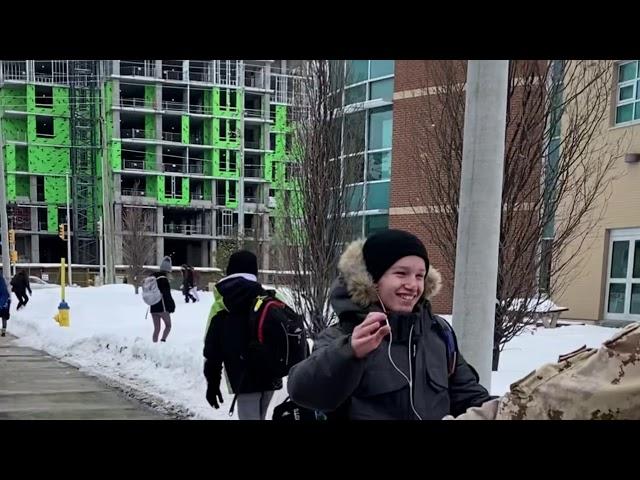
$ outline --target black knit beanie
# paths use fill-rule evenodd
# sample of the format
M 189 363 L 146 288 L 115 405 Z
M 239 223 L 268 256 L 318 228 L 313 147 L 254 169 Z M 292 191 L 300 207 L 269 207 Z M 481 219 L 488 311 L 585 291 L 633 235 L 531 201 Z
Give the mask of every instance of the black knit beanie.
M 426 249 L 422 241 L 412 234 L 406 231 L 389 229 L 377 232 L 369 236 L 366 240 L 363 247 L 363 255 L 367 269 L 376 283 L 380 278 L 395 262 L 404 257 L 409 256 L 418 256 L 425 260 L 425 266 L 428 272 L 429 266 L 429 261 Z
M 230 275 L 240 273 L 252 274 L 257 276 L 258 272 L 257 262 L 257 258 L 255 254 L 246 250 L 241 250 L 234 253 L 230 256 L 226 271 L 226 275 Z

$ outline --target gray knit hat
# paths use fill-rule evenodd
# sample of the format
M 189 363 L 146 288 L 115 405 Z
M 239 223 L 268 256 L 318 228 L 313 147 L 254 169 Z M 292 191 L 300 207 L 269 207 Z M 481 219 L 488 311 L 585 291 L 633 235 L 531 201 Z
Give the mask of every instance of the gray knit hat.
M 165 256 L 161 262 L 159 267 L 160 271 L 165 272 L 171 272 L 172 268 L 172 261 L 170 257 L 169 256 Z

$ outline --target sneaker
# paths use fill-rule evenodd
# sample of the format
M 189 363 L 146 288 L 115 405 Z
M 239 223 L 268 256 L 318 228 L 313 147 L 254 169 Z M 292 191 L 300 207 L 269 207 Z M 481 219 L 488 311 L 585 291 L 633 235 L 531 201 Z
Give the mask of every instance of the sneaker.
M 166 342 L 166 339 L 161 339 L 161 342 Z
M 0 335 L 1 337 L 5 337 L 6 335 L 5 330 L 3 329 Z

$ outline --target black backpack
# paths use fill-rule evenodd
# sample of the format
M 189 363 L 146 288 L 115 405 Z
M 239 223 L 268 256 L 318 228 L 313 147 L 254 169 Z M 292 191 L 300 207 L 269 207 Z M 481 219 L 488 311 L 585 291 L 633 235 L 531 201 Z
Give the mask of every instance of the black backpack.
M 267 292 L 267 295 L 258 297 L 251 311 L 249 319 L 249 342 L 246 356 L 249 369 L 254 373 L 269 378 L 286 377 L 292 366 L 307 358 L 309 352 L 304 317 L 298 314 L 283 302 L 275 297 L 272 292 Z

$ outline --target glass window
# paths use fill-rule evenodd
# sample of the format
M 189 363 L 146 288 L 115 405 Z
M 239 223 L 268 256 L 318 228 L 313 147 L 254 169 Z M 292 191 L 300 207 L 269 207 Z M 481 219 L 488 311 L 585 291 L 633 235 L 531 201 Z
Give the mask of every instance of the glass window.
M 344 174 L 346 177 L 347 183 L 358 183 L 364 181 L 364 155 L 360 154 L 361 155 L 350 156 L 344 158 Z
M 368 74 L 369 60 L 352 60 L 347 62 L 347 84 L 351 84 L 356 83 L 367 80 Z
M 391 151 L 385 151 L 383 152 L 368 153 L 368 165 L 367 180 L 371 181 L 376 180 L 390 179 Z
M 359 184 L 348 188 L 347 193 L 347 202 L 349 206 L 349 210 L 350 212 L 363 210 L 362 209 L 363 185 Z
M 624 313 L 625 294 L 626 284 L 622 283 L 611 283 L 610 286 L 608 304 L 608 313 Z
M 367 215 L 365 218 L 365 237 L 375 232 L 388 229 L 388 215 Z
M 610 278 L 626 278 L 627 274 L 627 270 L 629 249 L 629 241 L 614 241 L 612 254 Z
M 367 210 L 380 209 L 385 209 L 389 207 L 389 182 L 383 182 L 379 183 L 371 183 L 367 184 L 367 193 L 366 208 Z
M 355 103 L 358 103 L 366 101 L 366 88 L 364 84 L 358 86 L 349 88 L 345 90 L 345 104 L 348 105 Z
M 391 148 L 392 144 L 392 109 L 384 107 L 386 108 L 372 109 L 369 114 L 369 150 L 375 150 L 387 148 Z
M 619 100 L 621 101 L 631 99 L 634 97 L 634 85 L 627 85 L 629 86 L 622 87 L 620 88 L 619 95 Z
M 640 102 L 636 102 L 635 105 L 634 121 L 640 119 Z
M 640 314 L 640 284 L 633 284 L 632 287 L 631 295 L 630 314 Z
M 353 113 L 346 116 L 344 133 L 345 131 L 344 145 L 344 150 L 346 154 L 357 153 L 361 152 L 365 150 L 365 114 L 364 110 L 359 112 Z
M 640 240 L 636 240 L 635 242 L 634 255 L 634 261 L 633 272 L 632 274 L 633 278 L 640 278 Z
M 349 234 L 354 239 L 362 237 L 363 217 L 359 216 L 353 216 L 349 218 L 349 223 L 348 228 L 350 229 Z
M 393 97 L 393 78 L 378 81 L 370 83 L 370 93 L 369 100 L 382 99 L 386 101 L 392 101 Z
M 633 104 L 628 104 L 626 105 L 617 107 L 616 112 L 616 123 L 622 123 L 627 122 L 632 120 L 633 112 Z
M 618 82 L 620 83 L 634 79 L 637 75 L 637 62 L 635 61 L 633 62 L 627 63 L 619 66 L 619 77 Z
M 371 73 L 370 78 L 376 78 L 382 76 L 389 75 L 394 73 L 394 60 L 371 60 Z

